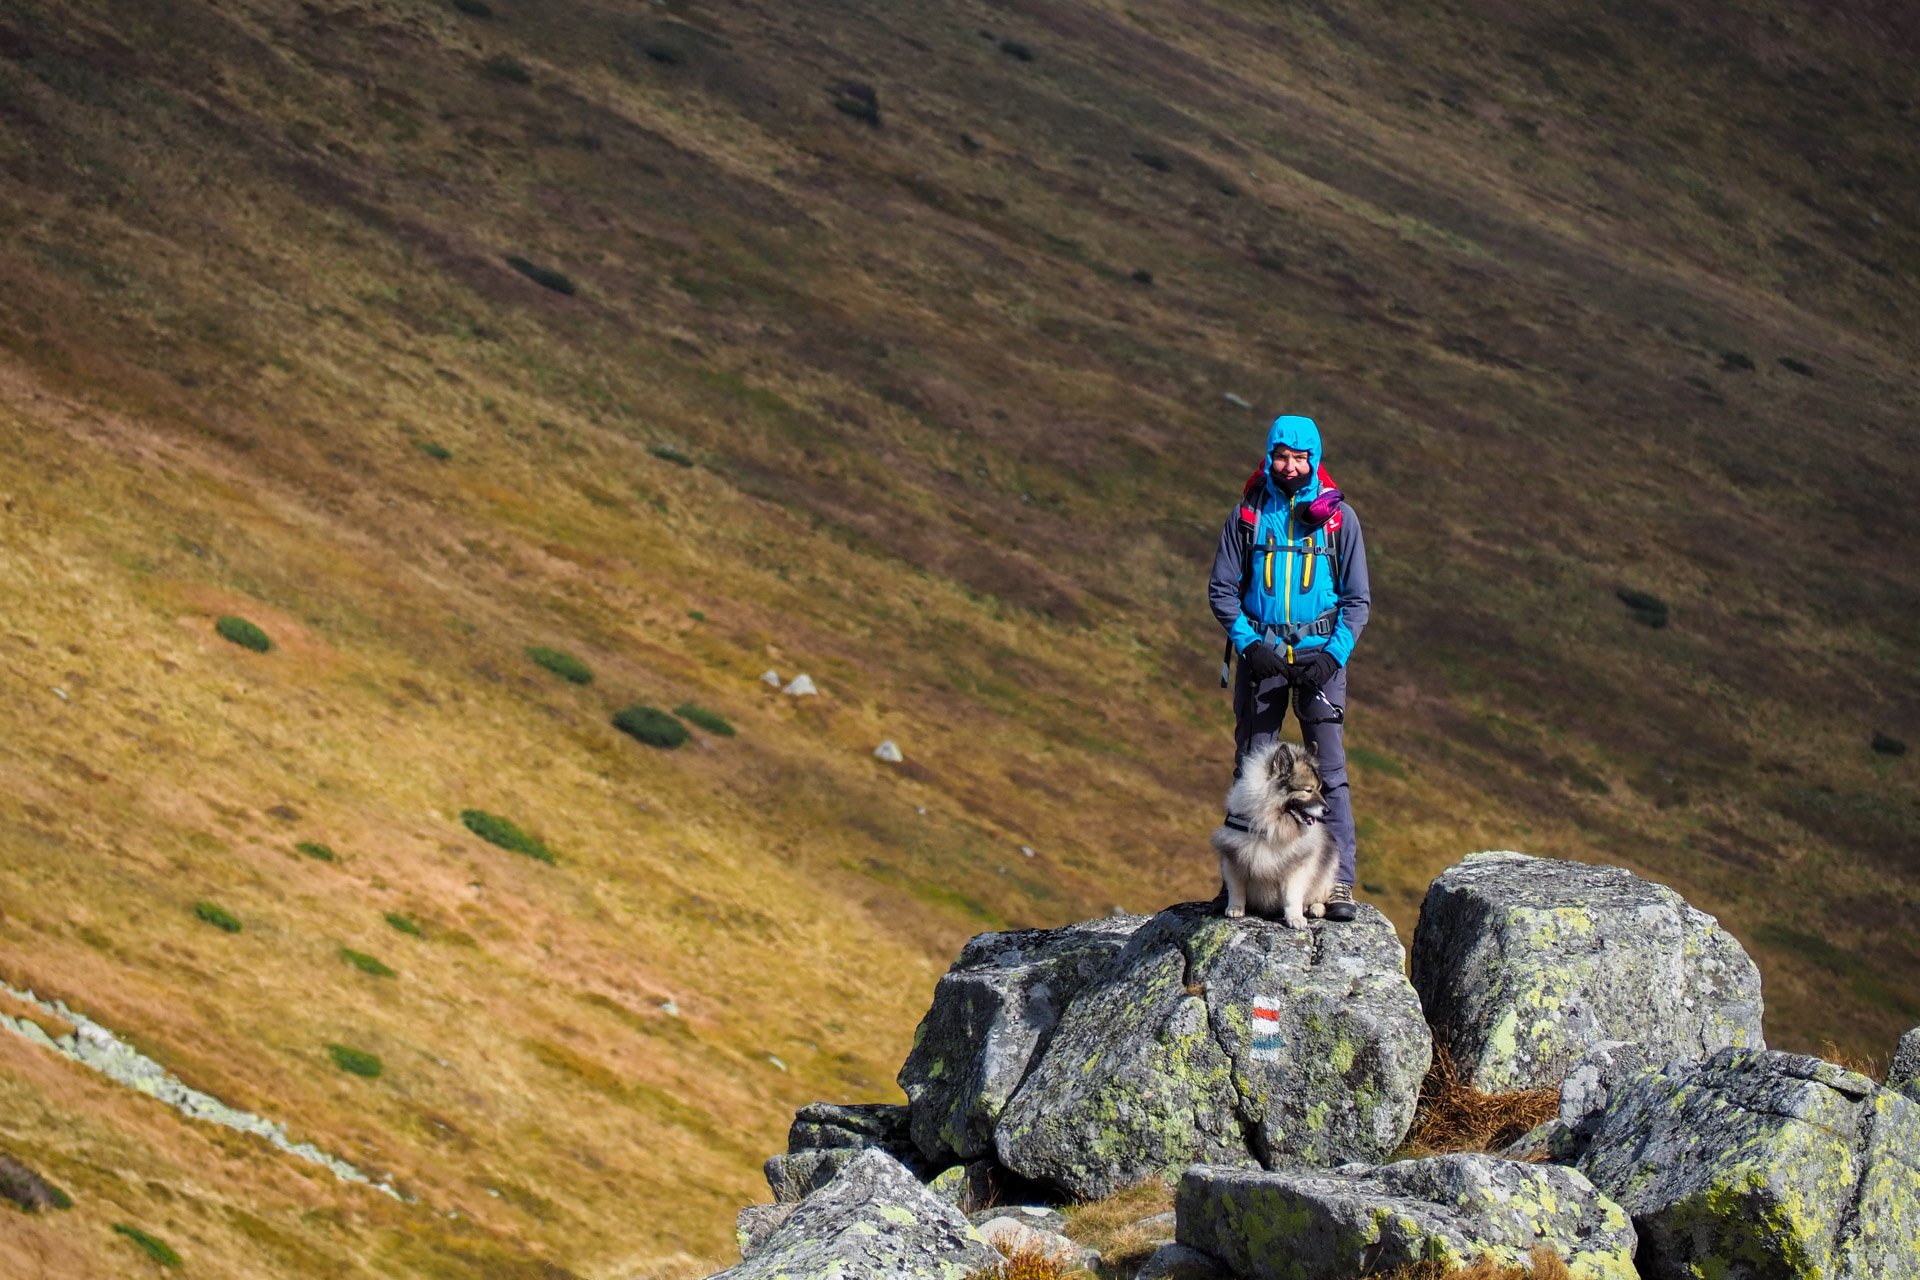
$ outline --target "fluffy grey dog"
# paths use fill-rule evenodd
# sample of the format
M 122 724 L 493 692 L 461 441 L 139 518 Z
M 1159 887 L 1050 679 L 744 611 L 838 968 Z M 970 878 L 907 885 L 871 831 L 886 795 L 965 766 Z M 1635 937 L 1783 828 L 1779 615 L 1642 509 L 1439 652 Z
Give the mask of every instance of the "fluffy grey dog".
M 1322 917 L 1337 874 L 1338 856 L 1335 843 L 1323 821 L 1327 811 L 1322 798 L 1322 782 L 1310 754 L 1297 745 L 1277 741 L 1249 752 L 1227 797 L 1228 820 L 1211 837 L 1227 890 L 1226 916 L 1242 918 L 1249 907 L 1261 916 L 1280 914 L 1288 928 L 1306 928 L 1306 914 Z

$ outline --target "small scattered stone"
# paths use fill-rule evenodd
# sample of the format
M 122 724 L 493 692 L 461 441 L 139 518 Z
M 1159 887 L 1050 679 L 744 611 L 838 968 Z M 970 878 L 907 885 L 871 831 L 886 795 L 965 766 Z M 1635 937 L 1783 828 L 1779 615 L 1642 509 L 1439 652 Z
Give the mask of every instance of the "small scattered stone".
M 1134 1280 L 1232 1280 L 1231 1274 L 1211 1255 L 1182 1244 L 1171 1242 L 1159 1246 L 1135 1273 Z
M 796 677 L 781 690 L 785 695 L 797 697 L 818 695 L 819 691 L 808 674 L 802 673 Z
M 759 678 L 761 682 L 775 688 L 779 688 L 783 682 L 776 670 L 770 669 L 762 673 Z
M 900 763 L 904 761 L 904 756 L 897 744 L 891 740 L 885 740 L 876 747 L 873 753 L 876 758 L 888 763 Z
M 1249 410 L 1253 407 L 1251 402 L 1236 393 L 1228 392 L 1222 397 L 1226 402 L 1240 409 Z

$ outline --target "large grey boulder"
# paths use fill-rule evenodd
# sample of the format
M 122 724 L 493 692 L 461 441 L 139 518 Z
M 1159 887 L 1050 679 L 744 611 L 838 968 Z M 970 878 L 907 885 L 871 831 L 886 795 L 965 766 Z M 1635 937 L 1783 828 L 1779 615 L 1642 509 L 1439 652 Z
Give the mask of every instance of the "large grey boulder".
M 1587 1046 L 1605 1040 L 1640 1042 L 1654 1058 L 1703 1057 L 1725 1046 L 1764 1047 L 1759 971 L 1736 940 L 1672 890 L 1619 869 L 1493 851 L 1471 855 L 1430 884 L 1415 933 L 1411 972 L 1429 1021 L 1464 1077 L 1484 1091 L 1505 1091 L 1552 1087 Z
M 876 1147 L 898 1156 L 913 1149 L 909 1128 L 908 1106 L 898 1104 L 841 1104 L 814 1102 L 799 1109 L 789 1129 L 788 1148 L 790 1152 L 811 1149 Z
M 1380 1166 L 1352 1165 L 1328 1171 L 1293 1170 L 1273 1172 L 1201 1166 L 1186 1170 L 1177 1190 L 1178 1242 L 1223 1261 L 1235 1275 L 1263 1280 L 1346 1280 L 1426 1260 L 1464 1266 L 1486 1254 L 1505 1267 L 1525 1265 L 1535 1245 L 1557 1249 L 1577 1280 L 1635 1280 L 1635 1233 L 1626 1213 L 1575 1170 L 1548 1164 L 1524 1164 L 1478 1153 L 1461 1153 Z
M 1575 1164 L 1584 1153 L 1605 1114 L 1612 1088 L 1657 1064 L 1650 1061 L 1646 1046 L 1634 1042 L 1602 1041 L 1589 1046 L 1569 1069 L 1560 1087 L 1558 1115 L 1519 1138 L 1501 1154 L 1510 1159 L 1546 1159 L 1560 1164 Z
M 1693 1280 L 1705 1276 L 1760 1280 L 1847 1280 L 1920 1275 L 1920 1104 L 1857 1073 L 1814 1058 L 1777 1052 L 1725 1049 L 1703 1062 L 1677 1062 L 1614 1086 L 1598 1130 L 1577 1167 L 1632 1216 L 1640 1237 L 1639 1267 L 1645 1280 Z
M 1025 1076 L 1035 1054 L 1073 997 L 1118 954 L 1146 918 L 1120 915 L 1057 929 L 985 933 L 971 939 L 938 985 L 897 1080 L 909 1098 L 912 1138 L 926 1159 L 940 1166 L 992 1154 L 993 1129 L 1006 1103 Z
M 1915 1027 L 1904 1034 L 1897 1044 L 1890 1063 L 1885 1085 L 1902 1093 L 1909 1098 L 1920 1103 L 1920 1027 Z
M 997 1263 L 1000 1257 L 955 1207 L 935 1197 L 898 1161 L 879 1149 L 857 1149 L 853 1159 L 827 1184 L 791 1210 L 741 1263 L 718 1274 L 732 1280 L 961 1280 L 969 1271 Z
M 861 1148 L 807 1148 L 799 1151 L 775 1154 L 764 1161 L 763 1172 L 776 1203 L 789 1204 L 801 1201 L 826 1185 L 860 1154 Z
M 1172 1176 L 1191 1162 L 1252 1166 L 1291 1163 L 1325 1165 L 1380 1158 L 1400 1143 L 1411 1120 L 1432 1050 L 1429 1034 L 1402 968 L 1404 953 L 1386 917 L 1366 906 L 1352 924 L 1315 923 L 1299 932 L 1255 917 L 1228 921 L 1213 904 L 1191 903 L 1167 909 L 1136 930 L 1103 974 L 1080 991 L 1000 1118 L 993 1139 L 1001 1166 L 1076 1197 L 1101 1197 L 1149 1177 Z

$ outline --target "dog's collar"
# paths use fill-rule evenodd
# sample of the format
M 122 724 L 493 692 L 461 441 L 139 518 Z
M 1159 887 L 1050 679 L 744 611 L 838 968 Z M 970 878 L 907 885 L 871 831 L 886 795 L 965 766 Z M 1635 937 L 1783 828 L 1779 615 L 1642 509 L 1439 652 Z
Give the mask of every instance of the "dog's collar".
M 1229 828 L 1243 832 L 1251 832 L 1250 824 L 1244 819 L 1232 814 L 1227 814 L 1223 821 L 1223 825 Z M 1302 814 L 1296 814 L 1300 821 L 1307 826 L 1315 825 L 1318 820 L 1310 815 Z

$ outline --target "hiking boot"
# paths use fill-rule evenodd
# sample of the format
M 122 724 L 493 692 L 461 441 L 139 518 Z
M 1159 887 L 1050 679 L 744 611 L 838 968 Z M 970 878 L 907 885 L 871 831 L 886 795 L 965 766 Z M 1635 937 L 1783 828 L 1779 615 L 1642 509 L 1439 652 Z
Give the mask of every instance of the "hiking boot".
M 1325 919 L 1330 922 L 1347 923 L 1354 921 L 1357 916 L 1357 906 L 1352 891 L 1352 885 L 1343 883 L 1335 883 L 1326 903 L 1325 910 Z

